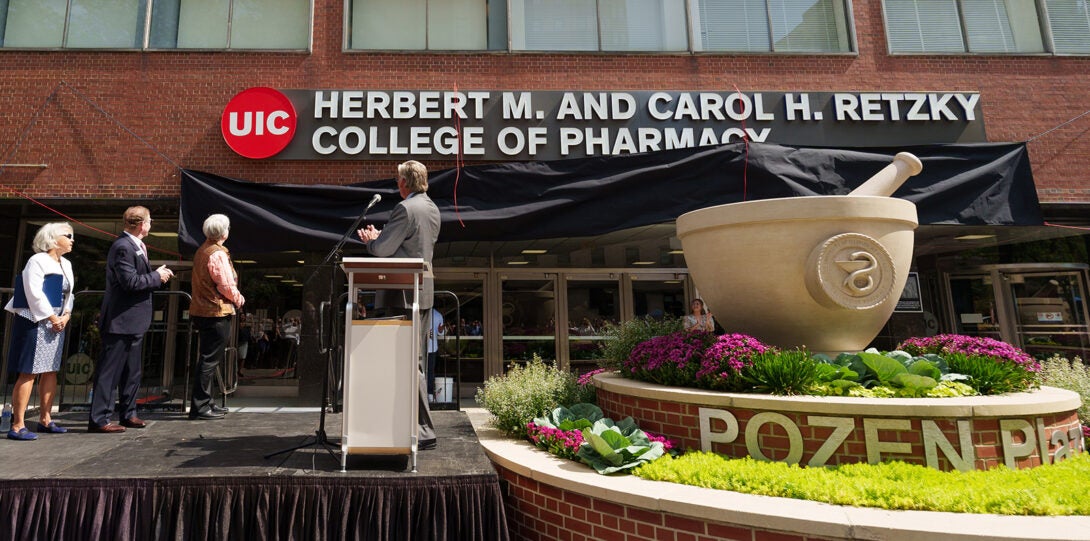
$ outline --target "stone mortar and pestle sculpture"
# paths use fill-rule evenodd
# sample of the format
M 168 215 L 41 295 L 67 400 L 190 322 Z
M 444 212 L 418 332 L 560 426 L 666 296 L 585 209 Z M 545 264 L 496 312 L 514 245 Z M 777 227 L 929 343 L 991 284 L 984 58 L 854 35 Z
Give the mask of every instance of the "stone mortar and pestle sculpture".
M 917 218 L 915 203 L 890 196 L 910 177 L 923 170 L 918 157 L 902 151 L 892 162 L 848 195 L 791 197 L 731 203 L 689 212 L 677 218 L 677 233 L 696 287 L 724 329 L 754 336 L 766 343 L 783 348 L 804 347 L 810 351 L 833 354 L 862 351 L 872 341 L 892 314 L 905 284 L 911 264 Z

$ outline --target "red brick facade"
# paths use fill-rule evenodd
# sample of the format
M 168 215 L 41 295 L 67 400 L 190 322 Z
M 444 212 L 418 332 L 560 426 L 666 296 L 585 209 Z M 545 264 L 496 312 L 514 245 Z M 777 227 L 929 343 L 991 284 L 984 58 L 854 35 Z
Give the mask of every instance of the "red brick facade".
M 178 198 L 177 165 L 260 182 L 341 184 L 392 177 L 392 162 L 310 162 L 252 161 L 236 155 L 221 141 L 219 117 L 231 97 L 247 87 L 316 88 L 547 90 L 707 90 L 872 91 L 877 90 L 980 91 L 985 123 L 990 141 L 1033 141 L 1028 145 L 1041 200 L 1047 203 L 1090 202 L 1090 137 L 1090 115 L 1046 133 L 1090 110 L 1090 58 L 1043 55 L 1005 56 L 891 56 L 887 53 L 880 0 L 852 3 L 858 54 L 809 56 L 802 55 L 454 53 L 450 54 L 346 53 L 341 50 L 345 1 L 315 0 L 312 53 L 31 51 L 0 50 L 0 148 L 5 163 L 48 164 L 46 168 L 7 168 L 0 177 L 0 183 L 39 198 L 111 199 Z M 454 164 L 432 161 L 429 168 L 449 167 Z
M 747 541 L 807 541 L 827 538 L 800 535 L 767 529 L 754 528 L 702 520 L 620 504 L 558 488 L 518 474 L 502 467 L 496 466 L 503 480 L 506 516 L 512 539 L 535 541 L 584 541 L 591 540 L 614 541 L 703 541 L 724 540 Z

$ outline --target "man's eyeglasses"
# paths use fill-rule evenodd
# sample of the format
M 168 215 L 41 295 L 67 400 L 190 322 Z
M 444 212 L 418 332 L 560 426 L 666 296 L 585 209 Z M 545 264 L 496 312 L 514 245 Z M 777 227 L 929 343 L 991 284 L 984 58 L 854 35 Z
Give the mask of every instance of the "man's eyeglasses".
M 69 233 L 68 234 L 64 234 L 60 235 L 62 236 L 69 239 L 70 240 L 74 240 L 74 235 L 73 233 Z

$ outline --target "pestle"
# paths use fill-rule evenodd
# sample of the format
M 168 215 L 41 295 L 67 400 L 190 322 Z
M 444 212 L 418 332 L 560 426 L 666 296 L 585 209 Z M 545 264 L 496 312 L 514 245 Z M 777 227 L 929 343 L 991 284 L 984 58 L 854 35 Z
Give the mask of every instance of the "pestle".
M 877 196 L 890 197 L 910 176 L 914 176 L 922 171 L 922 162 L 914 155 L 907 152 L 900 152 L 895 156 L 893 161 L 857 188 L 847 195 L 852 196 Z

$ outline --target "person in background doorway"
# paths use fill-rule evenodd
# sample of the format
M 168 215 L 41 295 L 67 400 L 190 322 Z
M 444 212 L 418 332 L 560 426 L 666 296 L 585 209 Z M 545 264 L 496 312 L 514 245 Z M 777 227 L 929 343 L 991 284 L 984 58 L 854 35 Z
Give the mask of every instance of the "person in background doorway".
M 246 369 L 250 343 L 253 341 L 252 328 L 249 314 L 244 313 L 239 315 L 239 327 L 237 335 L 237 342 L 236 351 L 238 358 L 238 367 L 239 375 L 242 375 L 242 371 Z
M 211 393 L 214 375 L 225 354 L 225 348 L 228 340 L 232 316 L 244 305 L 245 299 L 237 288 L 238 276 L 230 259 L 229 250 L 223 245 L 229 235 L 230 221 L 224 214 L 213 214 L 205 220 L 202 229 L 206 239 L 196 252 L 193 259 L 191 315 L 199 336 L 199 354 L 193 371 L 192 390 L 189 415 L 189 420 L 211 420 L 223 418 L 228 409 L 214 404 Z
M 152 295 L 172 278 L 174 273 L 164 265 L 156 269 L 151 269 L 146 246 L 142 240 L 150 232 L 152 221 L 149 210 L 141 205 L 127 208 L 123 216 L 125 229 L 112 244 L 107 255 L 106 270 L 106 288 L 102 303 L 99 326 L 102 337 L 102 354 L 94 372 L 93 395 L 89 414 L 88 431 L 94 433 L 122 433 L 127 428 L 145 428 L 145 423 L 136 416 L 136 399 L 142 375 L 142 362 L 141 355 L 144 336 L 151 324 L 153 313 Z M 116 388 L 119 392 L 120 426 L 109 423 L 114 410 L 113 393 Z
M 419 162 L 410 160 L 399 165 L 397 169 L 397 184 L 402 200 L 394 208 L 384 229 L 380 231 L 372 225 L 360 229 L 356 232 L 371 254 L 379 257 L 421 258 L 431 266 L 434 247 L 440 231 L 441 219 L 439 209 L 426 193 L 428 188 L 428 175 L 426 167 Z M 426 382 L 420 381 L 419 417 L 420 429 L 418 440 L 420 449 L 435 448 L 436 440 L 428 406 Z M 429 321 L 433 302 L 433 278 L 425 275 L 420 294 L 420 319 L 424 329 L 432 329 Z M 386 289 L 376 301 L 376 308 L 380 307 L 378 300 L 383 299 L 382 307 L 404 310 L 412 306 L 404 298 L 404 291 Z M 426 368 L 425 347 L 417 362 L 422 376 Z M 423 346 L 426 335 L 426 331 L 419 336 Z
M 431 325 L 428 336 L 427 349 L 427 371 L 425 375 L 427 379 L 427 390 L 429 401 L 434 401 L 435 397 L 435 372 L 438 354 L 439 340 L 444 323 L 444 319 L 441 313 L 433 307 L 431 310 Z
M 35 377 L 39 380 L 40 411 L 36 431 L 44 433 L 65 433 L 68 429 L 58 426 L 51 418 L 52 406 L 57 386 L 57 373 L 61 367 L 65 330 L 70 319 L 73 303 L 74 276 L 71 263 L 62 256 L 72 251 L 74 240 L 73 229 L 68 223 L 48 223 L 40 228 L 33 240 L 34 255 L 29 258 L 22 272 L 17 278 L 15 293 L 4 309 L 19 317 L 13 317 L 8 355 L 9 372 L 18 374 L 13 391 L 12 423 L 6 438 L 21 441 L 37 440 L 38 435 L 25 427 L 25 412 L 28 406 Z
M 684 316 L 684 329 L 688 331 L 700 331 L 713 332 L 715 323 L 711 312 L 707 310 L 705 303 L 702 299 L 696 298 L 690 302 L 691 314 Z

